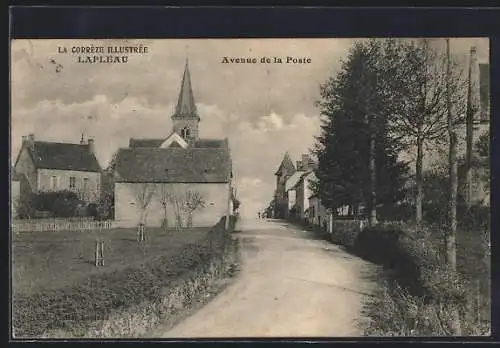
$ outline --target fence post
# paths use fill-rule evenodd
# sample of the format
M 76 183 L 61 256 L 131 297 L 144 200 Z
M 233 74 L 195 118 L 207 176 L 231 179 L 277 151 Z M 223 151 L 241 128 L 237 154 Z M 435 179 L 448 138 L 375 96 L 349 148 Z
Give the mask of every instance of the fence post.
M 98 238 L 96 239 L 95 258 L 95 265 L 96 267 L 100 266 L 104 266 L 104 253 L 103 255 L 104 247 L 104 239 Z
M 101 265 L 104 266 L 104 239 L 101 239 Z
M 96 239 L 95 250 L 95 266 L 98 267 L 99 265 L 99 243 L 98 239 Z

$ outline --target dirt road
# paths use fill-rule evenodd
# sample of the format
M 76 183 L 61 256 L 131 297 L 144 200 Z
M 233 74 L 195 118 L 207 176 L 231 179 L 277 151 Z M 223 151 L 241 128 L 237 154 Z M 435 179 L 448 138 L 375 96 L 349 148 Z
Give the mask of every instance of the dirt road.
M 376 270 L 372 265 L 343 251 L 338 247 L 325 241 L 315 239 L 311 234 L 285 222 L 257 220 L 255 221 L 241 221 L 237 235 L 241 240 L 243 264 L 239 279 L 203 308 L 171 330 L 164 332 L 160 331 L 160 337 L 170 338 L 235 337 L 319 337 L 360 336 L 366 319 L 362 315 L 363 303 L 374 290 L 374 277 Z

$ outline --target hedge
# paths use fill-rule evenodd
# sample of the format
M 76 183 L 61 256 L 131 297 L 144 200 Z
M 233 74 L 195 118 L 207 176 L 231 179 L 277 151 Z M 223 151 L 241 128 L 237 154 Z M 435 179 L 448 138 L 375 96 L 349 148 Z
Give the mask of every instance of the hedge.
M 30 296 L 17 295 L 13 297 L 13 325 L 15 337 L 39 337 L 53 330 L 75 331 L 77 326 L 84 328 L 97 320 L 106 320 L 112 313 L 132 307 L 141 303 L 157 303 L 163 295 L 166 289 L 172 288 L 178 282 L 194 276 L 200 272 L 200 268 L 210 264 L 217 260 L 222 261 L 225 257 L 229 246 L 233 243 L 231 237 L 224 229 L 224 220 L 221 220 L 203 239 L 184 247 L 175 255 L 164 256 L 149 260 L 138 266 L 119 269 L 112 273 L 98 274 L 92 276 L 84 282 L 66 288 L 40 292 Z

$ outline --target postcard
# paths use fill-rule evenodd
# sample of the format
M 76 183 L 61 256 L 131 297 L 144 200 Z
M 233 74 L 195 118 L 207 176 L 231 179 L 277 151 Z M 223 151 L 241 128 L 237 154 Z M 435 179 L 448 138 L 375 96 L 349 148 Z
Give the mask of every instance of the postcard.
M 403 336 L 490 336 L 491 314 L 490 272 L 489 41 L 483 38 L 147 39 L 15 39 L 11 41 L 11 263 L 12 335 L 13 339 L 82 338 L 188 339 L 201 338 L 315 338 Z

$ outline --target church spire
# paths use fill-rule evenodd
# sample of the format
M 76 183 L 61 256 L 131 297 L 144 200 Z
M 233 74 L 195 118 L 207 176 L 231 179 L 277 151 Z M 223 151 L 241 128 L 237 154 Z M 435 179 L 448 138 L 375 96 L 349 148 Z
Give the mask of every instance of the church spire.
M 190 74 L 188 62 L 187 57 L 180 90 L 177 105 L 173 117 L 181 117 L 185 116 L 190 117 L 194 117 L 198 118 L 196 106 L 191 84 Z

